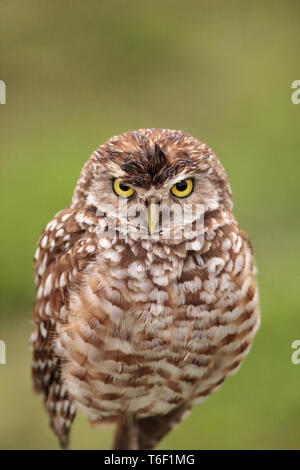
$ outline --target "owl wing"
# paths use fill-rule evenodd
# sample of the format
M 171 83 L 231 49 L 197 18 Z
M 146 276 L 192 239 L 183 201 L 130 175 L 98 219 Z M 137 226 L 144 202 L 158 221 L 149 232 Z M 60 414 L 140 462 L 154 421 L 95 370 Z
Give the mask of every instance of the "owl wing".
M 194 264 L 193 269 L 188 272 L 182 274 L 181 282 L 187 281 L 192 287 L 197 284 L 201 286 L 186 293 L 185 300 L 189 308 L 189 317 L 196 320 L 193 332 L 196 338 L 198 334 L 197 320 L 201 319 L 200 337 L 208 338 L 208 344 L 203 347 L 199 341 L 200 350 L 194 349 L 198 353 L 212 358 L 210 365 L 214 371 L 209 380 L 199 382 L 192 399 L 193 404 L 201 403 L 205 398 L 218 389 L 226 377 L 236 372 L 240 366 L 242 361 L 249 351 L 254 336 L 260 324 L 258 294 L 255 277 L 255 269 L 253 263 L 252 247 L 246 235 L 235 222 L 218 227 L 215 231 L 210 231 L 208 226 L 201 253 L 191 252 L 190 265 Z M 209 219 L 207 224 L 212 223 Z
M 80 218 L 75 210 L 71 208 L 67 208 L 59 213 L 47 226 L 39 240 L 34 262 L 35 280 L 37 292 L 33 315 L 34 328 L 31 337 L 31 344 L 33 352 L 32 369 L 33 386 L 36 393 L 43 395 L 45 407 L 50 417 L 50 425 L 59 439 L 60 445 L 64 448 L 68 448 L 69 434 L 71 425 L 76 413 L 75 408 L 62 381 L 61 368 L 63 359 L 54 352 L 54 341 L 57 335 L 58 326 L 68 322 L 68 312 L 70 293 L 71 288 L 75 288 L 85 267 L 93 260 L 96 254 L 96 243 L 93 234 L 89 232 L 88 228 L 77 222 Z

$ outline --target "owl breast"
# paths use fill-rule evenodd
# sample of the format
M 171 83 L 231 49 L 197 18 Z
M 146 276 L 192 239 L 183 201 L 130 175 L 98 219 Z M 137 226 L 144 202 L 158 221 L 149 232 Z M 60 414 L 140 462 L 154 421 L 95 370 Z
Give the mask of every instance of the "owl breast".
M 167 245 L 145 241 L 141 243 L 114 241 L 107 238 L 99 241 L 101 249 L 98 259 L 85 270 L 81 280 L 71 293 L 68 324 L 60 328 L 56 342 L 57 353 L 65 358 L 63 369 L 64 382 L 77 407 L 94 423 L 113 422 L 125 412 L 141 417 L 167 413 L 189 399 L 191 404 L 200 402 L 219 387 L 226 376 L 236 370 L 249 349 L 253 335 L 258 325 L 258 318 L 254 310 L 256 293 L 251 280 L 250 252 L 244 246 L 238 282 L 232 279 L 233 264 L 225 252 L 206 263 L 195 251 L 187 252 L 184 243 L 171 248 Z

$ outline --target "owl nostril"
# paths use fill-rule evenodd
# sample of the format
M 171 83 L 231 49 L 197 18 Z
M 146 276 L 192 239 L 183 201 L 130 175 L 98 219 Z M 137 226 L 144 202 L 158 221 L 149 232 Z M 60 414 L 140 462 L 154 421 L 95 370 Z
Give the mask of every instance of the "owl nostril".
M 157 199 L 155 197 L 151 197 L 145 200 L 145 206 L 148 207 L 149 207 L 150 204 L 154 204 L 160 206 L 161 202 Z

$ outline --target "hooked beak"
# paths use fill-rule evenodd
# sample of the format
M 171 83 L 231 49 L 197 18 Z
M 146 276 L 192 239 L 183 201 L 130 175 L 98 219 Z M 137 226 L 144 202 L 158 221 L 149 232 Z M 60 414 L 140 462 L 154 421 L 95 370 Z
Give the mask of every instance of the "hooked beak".
M 152 199 L 149 201 L 148 210 L 148 225 L 149 231 L 151 235 L 155 232 L 155 229 L 159 220 L 159 206 L 155 200 L 156 199 Z

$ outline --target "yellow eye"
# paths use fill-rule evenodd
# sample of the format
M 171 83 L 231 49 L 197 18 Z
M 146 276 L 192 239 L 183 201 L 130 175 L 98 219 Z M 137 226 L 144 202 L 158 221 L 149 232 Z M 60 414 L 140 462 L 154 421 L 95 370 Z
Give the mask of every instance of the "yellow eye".
M 192 193 L 193 189 L 193 180 L 191 179 L 188 179 L 180 181 L 174 185 L 171 189 L 171 191 L 176 197 L 183 198 L 188 196 Z
M 127 198 L 131 197 L 134 193 L 136 191 L 129 186 L 121 183 L 119 180 L 115 179 L 113 182 L 113 187 L 114 191 L 118 196 L 122 197 Z

